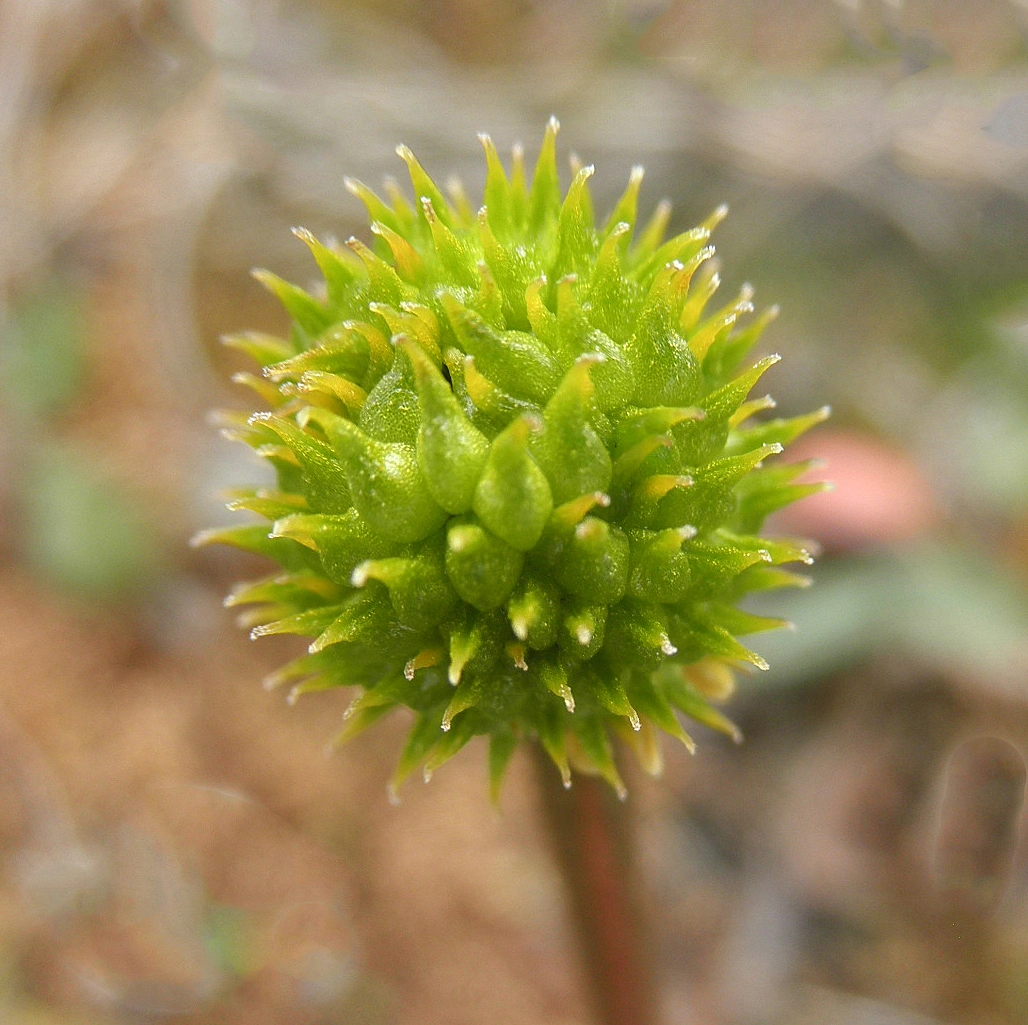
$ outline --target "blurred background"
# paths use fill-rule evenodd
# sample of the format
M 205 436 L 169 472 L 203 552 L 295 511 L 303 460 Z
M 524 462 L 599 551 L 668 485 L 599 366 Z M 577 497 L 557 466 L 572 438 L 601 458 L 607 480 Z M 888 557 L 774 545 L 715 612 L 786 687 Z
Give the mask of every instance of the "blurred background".
M 727 292 L 751 280 L 759 303 L 783 306 L 762 344 L 786 357 L 766 380 L 785 415 L 832 403 L 835 416 L 788 456 L 823 458 L 836 491 L 801 502 L 776 528 L 821 540 L 814 587 L 775 600 L 798 629 L 757 641 L 773 670 L 744 680 L 730 710 L 748 738 L 740 748 L 704 732 L 696 759 L 668 747 L 665 779 L 630 783 L 664 1019 L 670 1025 L 1017 1025 L 1028 1021 L 1028 840 L 1019 844 L 1028 724 L 1028 2 L 1015 0 L 0 0 L 0 1020 L 17 1025 L 149 1024 L 583 1025 L 589 1020 L 559 878 L 541 826 L 530 763 L 516 760 L 498 812 L 489 804 L 477 745 L 391 807 L 384 790 L 405 729 L 398 720 L 327 756 L 347 694 L 312 696 L 292 709 L 259 682 L 297 647 L 281 637 L 250 644 L 220 603 L 232 581 L 265 571 L 236 552 L 189 549 L 195 531 L 229 521 L 217 491 L 261 474 L 247 449 L 220 441 L 207 412 L 252 401 L 229 381 L 239 366 L 217 340 L 227 330 L 285 328 L 284 316 L 247 273 L 257 264 L 304 284 L 315 272 L 289 228 L 298 223 L 325 237 L 365 233 L 363 211 L 342 185 L 347 174 L 376 186 L 402 169 L 392 150 L 406 141 L 435 176 L 461 175 L 473 196 L 484 178 L 476 131 L 534 155 L 551 112 L 562 119 L 561 147 L 596 165 L 597 208 L 614 201 L 635 162 L 646 165 L 643 206 L 673 200 L 672 228 L 687 229 L 725 200 L 733 212 L 716 237 Z

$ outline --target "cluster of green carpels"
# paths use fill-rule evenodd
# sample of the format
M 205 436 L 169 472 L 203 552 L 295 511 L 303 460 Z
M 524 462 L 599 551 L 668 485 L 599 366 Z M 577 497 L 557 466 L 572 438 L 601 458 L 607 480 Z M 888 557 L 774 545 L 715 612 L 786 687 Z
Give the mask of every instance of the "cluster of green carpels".
M 275 675 L 296 693 L 357 686 L 343 732 L 344 740 L 401 705 L 416 716 L 393 786 L 420 764 L 427 775 L 477 734 L 488 736 L 494 788 L 519 740 L 539 740 L 567 782 L 572 768 L 599 773 L 622 790 L 611 747 L 612 731 L 625 736 L 650 771 L 660 768 L 659 730 L 692 746 L 678 713 L 732 734 L 735 728 L 709 702 L 728 694 L 735 664 L 764 665 L 735 636 L 780 625 L 736 607 L 751 592 L 806 582 L 781 565 L 810 560 L 801 544 L 757 536 L 766 514 L 820 487 L 795 482 L 808 466 L 766 462 L 827 414 L 753 422 L 773 401 L 747 396 L 777 357 L 745 359 L 775 310 L 753 318 L 750 289 L 720 309 L 708 309 L 719 278 L 708 270 L 710 232 L 725 213 L 720 209 L 699 227 L 665 241 L 668 205 L 637 226 L 638 168 L 606 222 L 595 222 L 588 185 L 592 167 L 579 167 L 563 196 L 555 157 L 556 121 L 550 121 L 530 185 L 517 149 L 509 177 L 487 136 L 484 201 L 477 213 L 457 186 L 447 200 L 409 151 L 401 146 L 417 201 L 390 186 L 388 203 L 357 181 L 347 183 L 370 211 L 373 244 L 351 238 L 339 249 L 300 231 L 325 280 L 312 294 L 263 271 L 257 274 L 292 316 L 288 339 L 246 333 L 228 340 L 260 363 L 262 375 L 240 374 L 271 410 L 230 419 L 227 430 L 275 465 L 278 489 L 238 490 L 229 505 L 258 515 L 262 521 L 202 535 L 272 557 L 282 571 L 234 591 L 227 603 L 257 606 L 244 616 L 254 635 L 297 634 L 313 638 L 308 652 Z

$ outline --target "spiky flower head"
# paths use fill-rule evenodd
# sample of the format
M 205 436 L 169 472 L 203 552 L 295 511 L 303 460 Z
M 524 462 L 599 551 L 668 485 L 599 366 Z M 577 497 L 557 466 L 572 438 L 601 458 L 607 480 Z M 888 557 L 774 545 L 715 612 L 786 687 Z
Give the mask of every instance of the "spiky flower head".
M 476 735 L 488 735 L 494 789 L 518 741 L 538 740 L 569 783 L 571 767 L 600 774 L 622 791 L 611 747 L 612 733 L 624 735 L 649 770 L 658 770 L 661 730 L 693 747 L 679 714 L 733 734 L 735 728 L 709 702 L 730 692 L 734 666 L 765 664 L 735 637 L 780 624 L 736 607 L 747 593 L 804 582 L 782 564 L 810 561 L 802 544 L 757 536 L 768 513 L 820 487 L 796 482 L 807 466 L 768 463 L 786 443 L 825 417 L 825 410 L 791 420 L 752 421 L 773 402 L 747 397 L 777 355 L 749 364 L 747 355 L 776 310 L 754 316 L 749 287 L 724 307 L 709 309 L 719 276 L 709 270 L 711 231 L 725 214 L 721 208 L 698 227 L 665 241 L 667 203 L 639 228 L 636 213 L 641 167 L 604 223 L 594 220 L 586 167 L 577 167 L 563 197 L 554 153 L 558 124 L 551 120 L 529 185 L 518 147 L 508 176 L 490 138 L 481 136 L 488 166 L 482 206 L 476 214 L 458 185 L 445 197 L 408 149 L 399 147 L 415 192 L 413 205 L 392 185 L 385 201 L 356 180 L 347 183 L 371 214 L 372 245 L 353 238 L 337 248 L 300 229 L 325 281 L 310 294 L 264 270 L 256 275 L 281 301 L 292 319 L 288 339 L 248 333 L 227 339 L 262 365 L 262 375 L 236 375 L 255 389 L 270 410 L 231 418 L 226 430 L 274 464 L 279 487 L 237 491 L 229 507 L 256 513 L 262 522 L 207 532 L 198 540 L 225 542 L 276 559 L 283 571 L 235 590 L 227 603 L 255 605 L 245 618 L 254 635 L 297 634 L 313 638 L 308 651 L 273 677 L 299 693 L 338 687 L 358 687 L 344 726 L 344 740 L 401 705 L 416 719 L 392 785 L 421 765 L 428 774 Z

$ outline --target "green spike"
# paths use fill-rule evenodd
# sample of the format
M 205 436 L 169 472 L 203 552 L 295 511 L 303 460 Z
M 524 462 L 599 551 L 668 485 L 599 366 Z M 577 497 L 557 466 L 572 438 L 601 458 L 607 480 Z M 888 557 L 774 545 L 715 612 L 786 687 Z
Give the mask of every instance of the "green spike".
M 669 201 L 663 200 L 657 204 L 653 214 L 629 252 L 629 267 L 638 268 L 657 250 L 663 240 L 671 212 L 671 205 Z
M 394 358 L 392 365 L 366 397 L 356 421 L 361 430 L 370 437 L 384 443 L 401 443 L 412 448 L 416 443 L 421 422 L 421 417 L 413 370 L 408 359 Z
M 539 662 L 537 672 L 545 687 L 553 694 L 562 700 L 568 713 L 574 713 L 576 705 L 575 700 L 569 684 L 567 670 L 558 660 L 544 659 Z
M 421 202 L 425 218 L 429 226 L 436 254 L 444 271 L 455 285 L 462 287 L 473 287 L 477 282 L 476 266 L 477 258 L 474 250 L 469 243 L 456 235 L 438 215 L 432 202 L 427 197 L 422 197 Z
M 446 514 L 430 496 L 419 471 L 414 447 L 398 443 L 386 443 L 370 438 L 351 422 L 316 409 L 318 423 L 324 428 L 345 469 L 354 505 L 365 520 L 374 524 L 384 537 L 397 542 L 414 542 L 429 536 L 445 522 Z
M 548 481 L 529 451 L 529 433 L 537 428 L 529 416 L 520 416 L 493 441 L 482 475 L 476 487 L 473 499 L 473 509 L 480 520 L 497 536 L 519 551 L 527 551 L 537 543 L 553 509 L 553 499 Z
M 470 517 L 452 519 L 447 527 L 446 572 L 457 593 L 469 604 L 483 611 L 499 607 L 508 599 L 520 575 L 524 560 L 524 555 Z
M 540 153 L 536 165 L 528 198 L 528 226 L 530 234 L 540 234 L 550 221 L 558 216 L 561 205 L 561 194 L 556 159 L 556 136 L 560 126 L 556 118 L 552 116 L 547 125 Z
M 407 742 L 388 786 L 390 800 L 395 803 L 398 801 L 398 791 L 409 776 L 427 756 L 443 735 L 441 728 L 442 717 L 445 706 L 439 705 L 434 708 L 426 711 L 419 715 L 408 737 Z
M 693 661 L 707 654 L 737 662 L 746 662 L 762 670 L 770 668 L 764 659 L 741 644 L 725 629 L 718 624 L 704 618 L 694 610 L 691 614 L 673 613 L 669 618 L 669 634 L 683 661 Z
M 644 294 L 635 281 L 625 275 L 620 253 L 623 247 L 623 241 L 631 230 L 628 222 L 619 222 L 613 227 L 600 248 L 588 285 L 588 301 L 592 323 L 619 345 L 623 345 L 631 338 L 639 306 Z
M 305 291 L 267 270 L 255 269 L 252 273 L 254 278 L 277 297 L 296 325 L 308 338 L 315 338 L 331 325 L 331 315 L 321 303 Z
M 724 734 L 738 744 L 743 740 L 740 729 L 687 683 L 677 667 L 670 672 L 661 675 L 661 680 L 667 700 L 687 716 L 701 724 Z
M 347 642 L 362 645 L 372 644 L 381 646 L 383 650 L 390 650 L 403 635 L 402 627 L 398 624 L 393 607 L 388 597 L 379 590 L 354 594 L 340 613 L 315 639 L 308 648 L 312 655 L 332 645 Z
M 264 636 L 289 634 L 287 635 L 315 636 L 319 634 L 345 611 L 346 605 L 340 604 L 306 610 L 277 620 L 254 627 L 250 634 L 253 639 Z
M 638 195 L 644 175 L 644 168 L 640 165 L 635 165 L 631 170 L 627 187 L 609 216 L 601 232 L 601 236 L 606 242 L 617 227 L 622 223 L 626 224 L 629 235 L 636 223 Z
M 336 325 L 327 331 L 319 340 L 318 345 L 283 359 L 265 360 L 264 376 L 275 382 L 289 379 L 298 380 L 305 372 L 318 371 L 337 374 L 355 381 L 361 379 L 367 371 L 369 363 L 369 350 L 367 339 L 342 325 Z
M 586 166 L 577 172 L 561 207 L 558 222 L 558 250 L 551 273 L 556 277 L 571 273 L 583 272 L 591 269 L 597 247 L 588 184 L 588 180 L 594 173 L 593 166 Z
M 497 241 L 484 207 L 478 214 L 479 237 L 485 262 L 496 284 L 502 299 L 502 316 L 505 324 L 520 330 L 527 329 L 532 326 L 527 313 L 526 295 L 532 281 L 538 276 L 538 267 L 527 252 L 519 248 L 508 248 Z
M 426 275 L 424 260 L 410 242 L 387 224 L 376 220 L 371 223 L 371 231 L 385 241 L 393 257 L 398 275 L 404 282 L 414 285 L 422 285 Z
M 806 415 L 789 418 L 780 418 L 734 432 L 729 438 L 726 454 L 735 454 L 768 444 L 776 443 L 786 446 L 812 428 L 827 420 L 831 412 L 830 406 L 824 406 Z
M 320 242 L 307 228 L 293 227 L 293 234 L 307 245 L 317 264 L 325 281 L 329 305 L 337 308 L 346 305 L 352 298 L 361 278 L 359 267 L 344 253 Z
M 292 357 L 296 351 L 288 341 L 262 332 L 247 331 L 223 335 L 220 342 L 228 347 L 244 353 L 261 366 L 266 366 Z
M 662 500 L 658 511 L 649 523 L 653 528 L 676 527 L 689 523 L 702 531 L 726 520 L 736 508 L 737 499 L 733 488 L 768 456 L 781 453 L 781 445 L 767 445 L 743 454 L 715 460 L 696 468 L 693 474 L 693 486 L 686 490 L 679 489 Z
M 520 143 L 515 143 L 512 149 L 512 167 L 510 179 L 510 204 L 512 229 L 523 231 L 527 214 L 528 204 L 524 159 L 524 152 Z
M 396 209 L 389 206 L 361 181 L 350 177 L 344 177 L 344 187 L 362 202 L 366 209 L 372 224 L 379 223 L 387 227 L 402 237 L 409 225 L 398 213 Z
M 559 771 L 564 788 L 571 787 L 571 771 L 568 759 L 565 713 L 556 703 L 544 706 L 539 712 L 537 726 L 539 740 L 547 754 Z
M 422 217 L 427 219 L 427 212 L 422 201 L 427 199 L 439 221 L 448 228 L 454 227 L 454 214 L 442 193 L 408 147 L 402 145 L 397 147 L 396 152 L 405 163 L 415 192 L 416 202 Z
M 376 295 L 378 301 L 396 305 L 408 297 L 410 286 L 406 286 L 401 280 L 395 268 L 386 262 L 357 238 L 351 236 L 345 243 L 359 258 L 368 276 L 371 292 Z
M 511 190 L 498 153 L 492 140 L 487 133 L 479 133 L 478 137 L 485 152 L 487 167 L 484 191 L 484 208 L 488 213 L 488 219 L 493 231 L 506 238 L 511 228 Z

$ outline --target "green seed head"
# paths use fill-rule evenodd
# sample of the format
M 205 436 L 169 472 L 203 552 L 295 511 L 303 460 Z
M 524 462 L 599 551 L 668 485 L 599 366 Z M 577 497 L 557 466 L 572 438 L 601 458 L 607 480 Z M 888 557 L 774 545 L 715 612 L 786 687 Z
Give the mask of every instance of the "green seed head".
M 594 220 L 585 167 L 562 197 L 555 158 L 556 121 L 550 121 L 530 184 L 517 148 L 508 177 L 488 136 L 484 203 L 476 215 L 458 188 L 448 201 L 405 146 L 399 149 L 414 188 L 413 205 L 394 189 L 387 203 L 359 182 L 347 182 L 371 214 L 372 242 L 330 246 L 299 229 L 325 280 L 312 294 L 263 271 L 256 275 L 281 301 L 293 320 L 287 340 L 249 333 L 228 339 L 263 367 L 263 376 L 241 375 L 271 408 L 239 421 L 230 432 L 274 464 L 277 490 L 239 490 L 230 504 L 268 521 L 201 535 L 274 558 L 282 572 L 236 590 L 228 602 L 254 605 L 246 621 L 256 635 L 288 632 L 311 637 L 309 652 L 274 675 L 300 692 L 356 686 L 342 740 L 401 704 L 414 712 L 415 724 L 393 781 L 395 787 L 419 764 L 428 774 L 477 734 L 490 737 L 490 772 L 496 788 L 518 740 L 538 740 L 568 782 L 572 767 L 600 774 L 622 789 L 610 746 L 613 732 L 625 737 L 648 769 L 659 770 L 659 732 L 669 732 L 691 748 L 680 714 L 735 736 L 735 729 L 709 702 L 730 692 L 733 666 L 764 664 L 735 637 L 779 624 L 738 610 L 746 593 L 805 582 L 781 565 L 810 559 L 801 545 L 756 536 L 767 514 L 821 486 L 794 483 L 807 467 L 772 463 L 784 444 L 824 418 L 826 410 L 790 420 L 752 421 L 772 403 L 747 396 L 777 356 L 750 365 L 745 358 L 775 311 L 753 317 L 750 289 L 720 309 L 708 308 L 719 278 L 704 269 L 722 209 L 692 231 L 665 240 L 666 204 L 644 226 L 636 223 L 639 168 L 606 223 Z

